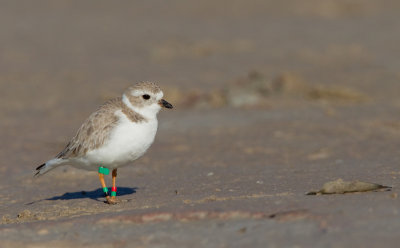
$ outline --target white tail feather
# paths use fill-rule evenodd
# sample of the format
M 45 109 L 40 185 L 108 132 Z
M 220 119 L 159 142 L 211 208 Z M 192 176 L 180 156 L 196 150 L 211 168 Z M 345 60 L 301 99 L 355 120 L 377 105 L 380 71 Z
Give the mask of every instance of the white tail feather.
M 55 158 L 50 160 L 36 168 L 36 172 L 35 176 L 37 177 L 42 175 L 55 168 L 61 165 L 65 162 L 63 159 Z

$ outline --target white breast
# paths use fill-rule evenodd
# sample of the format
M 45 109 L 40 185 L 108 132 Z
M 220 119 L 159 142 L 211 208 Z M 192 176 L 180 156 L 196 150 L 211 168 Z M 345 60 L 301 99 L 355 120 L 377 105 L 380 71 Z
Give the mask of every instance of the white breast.
M 105 166 L 109 168 L 114 168 L 125 165 L 135 160 L 143 155 L 153 142 L 156 134 L 158 125 L 157 118 L 154 118 L 138 123 L 130 121 L 120 110 L 115 113 L 119 118 L 119 122 L 112 132 L 109 139 L 101 148 L 88 152 L 86 159 L 96 166 Z

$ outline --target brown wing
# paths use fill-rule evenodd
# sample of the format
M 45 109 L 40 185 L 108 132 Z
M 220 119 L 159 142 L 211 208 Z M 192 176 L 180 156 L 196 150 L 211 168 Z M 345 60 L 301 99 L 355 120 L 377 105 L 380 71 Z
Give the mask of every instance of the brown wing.
M 103 145 L 109 136 L 112 130 L 118 121 L 118 117 L 114 115 L 114 112 L 120 108 L 122 103 L 121 98 L 116 98 L 106 103 L 99 108 L 96 112 L 92 113 L 79 129 L 77 133 L 67 145 L 57 156 L 57 158 L 61 158 L 78 157 L 84 155 L 87 151 L 95 149 Z

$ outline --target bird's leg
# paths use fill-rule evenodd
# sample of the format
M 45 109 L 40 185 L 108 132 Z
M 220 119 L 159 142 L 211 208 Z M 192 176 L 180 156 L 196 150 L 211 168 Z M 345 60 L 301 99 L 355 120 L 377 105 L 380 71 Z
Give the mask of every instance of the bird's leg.
M 102 187 L 104 194 L 107 200 L 108 203 L 108 200 L 110 197 L 108 193 L 108 188 L 106 186 L 104 178 L 104 173 L 102 172 L 100 172 L 100 167 L 99 170 L 99 174 L 98 172 L 99 177 Z
M 98 173 L 99 175 L 99 177 L 102 187 L 104 193 L 107 201 L 107 203 L 112 204 L 116 204 L 117 202 L 115 198 L 116 197 L 112 197 L 115 199 L 112 199 L 108 193 L 108 188 L 106 186 L 104 178 L 104 175 L 108 175 L 109 173 L 109 169 L 104 167 L 99 167 Z M 115 180 L 113 178 L 113 185 Z M 113 174 L 114 176 L 114 173 Z M 113 193 L 112 194 L 113 196 Z
M 111 201 L 114 201 L 112 202 L 116 203 L 119 201 L 116 198 L 116 194 L 117 190 L 116 185 L 117 169 L 113 169 L 112 174 L 112 180 L 111 197 Z

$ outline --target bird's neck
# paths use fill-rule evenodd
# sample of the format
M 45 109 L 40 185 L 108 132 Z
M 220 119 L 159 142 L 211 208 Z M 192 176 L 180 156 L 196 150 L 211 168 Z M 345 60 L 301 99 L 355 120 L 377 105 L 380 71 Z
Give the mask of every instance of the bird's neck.
M 150 121 L 157 121 L 157 116 L 158 110 L 153 109 L 150 107 L 144 107 L 140 108 L 133 106 L 134 105 L 130 102 L 128 97 L 124 94 L 122 97 L 122 101 L 128 108 L 137 113 L 141 115 L 145 118 Z

